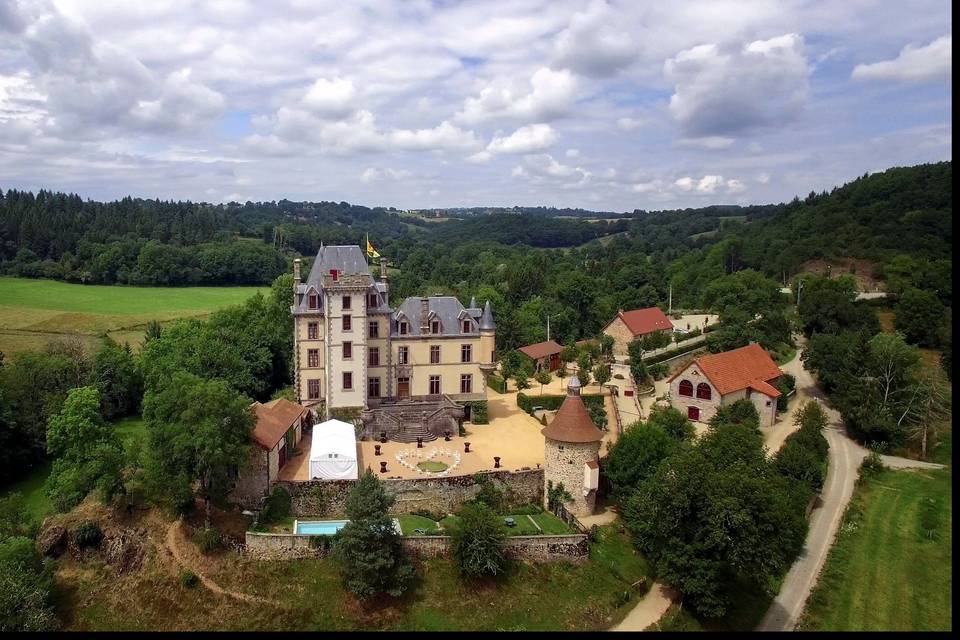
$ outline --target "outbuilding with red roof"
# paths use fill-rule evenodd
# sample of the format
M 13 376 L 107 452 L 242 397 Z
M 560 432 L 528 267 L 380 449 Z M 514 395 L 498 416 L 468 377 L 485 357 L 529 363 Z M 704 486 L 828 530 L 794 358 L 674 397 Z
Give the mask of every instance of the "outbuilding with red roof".
M 559 368 L 560 364 L 560 354 L 563 347 L 551 339 L 546 341 L 525 346 L 517 349 L 523 354 L 535 362 L 535 372 L 546 371 L 551 372 Z
M 627 356 L 629 344 L 633 341 L 658 332 L 673 332 L 673 324 L 659 307 L 646 308 L 627 311 L 620 310 L 615 318 L 603 328 L 603 333 L 614 338 L 613 353 L 619 356 Z
M 711 354 L 696 358 L 681 368 L 668 380 L 672 405 L 693 421 L 708 422 L 719 408 L 742 399 L 748 399 L 754 404 L 760 417 L 760 426 L 771 426 L 776 420 L 777 399 L 781 394 L 776 385 L 783 373 L 762 346 L 755 343 L 726 352 Z

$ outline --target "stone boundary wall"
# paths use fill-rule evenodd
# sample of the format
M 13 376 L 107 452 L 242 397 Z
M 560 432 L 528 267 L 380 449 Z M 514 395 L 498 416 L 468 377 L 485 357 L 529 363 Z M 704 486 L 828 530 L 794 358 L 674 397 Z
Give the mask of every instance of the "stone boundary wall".
M 455 512 L 465 503 L 473 499 L 481 489 L 476 477 L 486 478 L 504 492 L 504 496 L 510 507 L 543 503 L 544 469 L 535 469 L 526 471 L 491 471 L 470 475 L 405 479 L 383 479 L 384 488 L 397 499 L 390 511 L 392 515 L 406 514 L 418 510 L 427 510 L 444 514 Z M 345 500 L 356 481 L 352 480 L 317 481 L 295 482 L 284 481 L 276 483 L 289 491 L 291 496 L 291 513 L 295 516 L 345 517 Z
M 504 541 L 507 556 L 513 559 L 537 562 L 568 561 L 578 563 L 585 562 L 589 556 L 588 536 L 583 533 L 561 535 L 510 536 Z M 310 540 L 316 536 L 276 533 L 259 533 L 247 531 L 244 552 L 247 556 L 262 560 L 284 560 L 313 557 L 326 557 L 330 547 L 316 547 Z M 448 536 L 404 536 L 403 547 L 412 555 L 422 558 L 448 556 L 452 555 L 452 539 Z

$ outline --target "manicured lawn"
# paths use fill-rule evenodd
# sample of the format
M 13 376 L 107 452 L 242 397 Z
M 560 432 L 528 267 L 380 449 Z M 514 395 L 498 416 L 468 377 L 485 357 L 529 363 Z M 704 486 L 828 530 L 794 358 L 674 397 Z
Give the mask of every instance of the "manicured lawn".
M 72 284 L 58 281 L 0 277 L 0 350 L 7 354 L 42 348 L 48 341 L 64 335 L 78 335 L 86 347 L 96 347 L 99 335 L 106 334 L 121 342 L 128 342 L 136 348 L 141 343 L 144 325 L 151 320 L 166 322 L 182 317 L 202 317 L 219 308 L 241 302 L 258 291 L 266 292 L 267 288 L 247 287 L 138 287 Z
M 425 517 L 416 515 L 407 514 L 396 517 L 400 524 L 404 535 L 421 535 L 413 533 L 415 529 L 419 528 L 425 531 L 436 531 L 440 529 L 437 523 Z
M 543 513 L 530 516 L 540 527 L 543 534 L 566 534 L 571 532 L 570 528 L 561 520 L 548 511 Z
M 66 591 L 63 607 L 69 630 L 121 630 L 137 628 L 156 630 L 364 630 L 602 630 L 619 621 L 638 600 L 629 585 L 649 575 L 645 561 L 634 553 L 621 528 L 603 527 L 591 549 L 591 561 L 580 565 L 564 562 L 540 564 L 515 563 L 510 572 L 499 581 L 465 581 L 449 557 L 417 562 L 418 577 L 412 592 L 399 600 L 381 599 L 362 606 L 345 592 L 334 563 L 328 559 L 309 559 L 279 562 L 255 561 L 228 552 L 208 560 L 208 576 L 224 588 L 269 598 L 272 602 L 243 602 L 217 595 L 201 586 L 190 589 L 180 586 L 177 575 L 156 559 L 158 554 L 148 554 L 148 564 L 140 571 L 118 577 L 110 565 L 87 563 L 78 571 L 74 560 L 66 560 L 73 569 L 64 572 L 60 583 Z
M 421 470 L 434 473 L 443 471 L 447 469 L 448 465 L 442 462 L 438 461 L 431 460 L 427 460 L 418 463 L 417 465 Z
M 550 513 L 546 512 L 534 515 L 515 515 L 509 514 L 497 517 L 502 520 L 506 518 L 513 518 L 516 526 L 506 527 L 508 535 L 514 536 L 519 535 L 564 534 L 572 532 L 567 525 Z M 439 522 L 441 528 L 448 530 L 459 525 L 459 516 L 448 516 Z
M 886 470 L 876 477 L 861 482 L 851 502 L 818 584 L 809 602 L 800 627 L 807 630 L 950 630 L 952 615 L 952 500 L 951 474 L 946 471 L 900 471 Z M 923 502 L 931 499 L 935 502 L 929 522 L 923 515 Z M 933 523 L 931 538 L 924 530 Z

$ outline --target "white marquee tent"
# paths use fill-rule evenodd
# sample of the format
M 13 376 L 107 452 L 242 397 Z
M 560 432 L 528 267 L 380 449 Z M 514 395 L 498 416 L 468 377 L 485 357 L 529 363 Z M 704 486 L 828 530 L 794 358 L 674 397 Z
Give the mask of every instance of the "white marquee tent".
M 310 479 L 358 479 L 357 446 L 354 426 L 348 423 L 332 419 L 313 426 L 310 460 Z

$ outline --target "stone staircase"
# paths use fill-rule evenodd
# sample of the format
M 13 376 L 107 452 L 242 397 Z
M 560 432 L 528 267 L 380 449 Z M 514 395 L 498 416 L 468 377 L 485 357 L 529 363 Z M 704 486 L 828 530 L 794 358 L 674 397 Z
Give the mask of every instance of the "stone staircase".
M 416 442 L 418 437 L 422 439 L 423 443 L 436 440 L 438 436 L 430 431 L 426 426 L 418 422 L 406 422 L 401 425 L 400 430 L 390 435 L 390 439 L 397 442 L 406 443 L 411 443 Z

